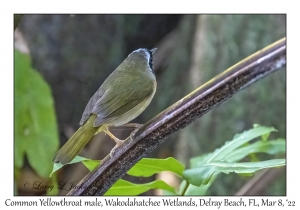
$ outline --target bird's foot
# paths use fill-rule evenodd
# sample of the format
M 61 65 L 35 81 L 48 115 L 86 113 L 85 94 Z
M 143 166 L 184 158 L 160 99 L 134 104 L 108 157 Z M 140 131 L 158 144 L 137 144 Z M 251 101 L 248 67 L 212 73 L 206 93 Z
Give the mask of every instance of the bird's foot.
M 122 145 L 124 141 L 118 139 L 114 139 L 114 140 L 116 143 L 116 144 L 112 150 L 110 152 L 110 157 L 112 158 L 117 148 Z
M 135 128 L 131 133 L 129 137 L 132 141 L 136 133 L 141 126 L 143 126 L 143 124 L 137 124 Z

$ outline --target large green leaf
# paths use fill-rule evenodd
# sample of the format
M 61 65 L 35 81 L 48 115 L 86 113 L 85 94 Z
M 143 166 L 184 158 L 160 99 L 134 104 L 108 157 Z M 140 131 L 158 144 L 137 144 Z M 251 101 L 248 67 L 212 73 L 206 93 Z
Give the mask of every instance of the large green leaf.
M 81 162 L 87 167 L 89 171 L 93 171 L 101 162 L 101 160 L 85 160 Z
M 174 187 L 170 186 L 163 181 L 161 180 L 157 180 L 149 183 L 141 184 L 136 184 L 120 179 L 105 193 L 106 196 L 117 195 L 124 195 L 129 196 L 138 195 L 147 191 L 151 189 L 160 189 L 169 191 L 173 193 L 176 193 Z
M 143 158 L 131 168 L 127 173 L 132 176 L 147 177 L 151 176 L 154 174 L 159 173 L 163 171 L 170 171 L 181 177 L 184 169 L 184 165 L 177 160 L 171 157 L 164 159 L 147 158 Z
M 235 149 L 256 138 L 276 130 L 272 127 L 270 127 L 258 126 L 254 128 L 244 132 L 240 134 L 235 135 L 233 139 L 231 141 L 227 141 L 224 146 L 220 147 L 222 148 L 217 149 L 212 153 L 208 154 L 204 156 L 195 157 L 191 159 L 191 165 L 193 166 L 200 165 L 204 163 L 208 163 L 214 161 L 225 160 L 228 155 L 232 153 Z
M 265 138 L 263 141 L 259 141 L 252 144 L 237 148 L 237 149 L 233 151 L 225 158 L 227 162 L 231 163 L 239 161 L 248 155 L 253 154 L 260 152 L 266 153 L 269 154 L 280 154 L 285 152 L 286 150 L 286 142 L 284 139 L 280 139 L 269 141 L 265 141 Z M 189 185 L 184 195 L 205 195 L 207 190 L 215 179 L 221 172 L 219 171 L 215 171 L 215 172 L 210 180 L 206 180 L 210 182 L 209 183 L 204 185 L 198 186 L 197 186 L 190 184 Z M 212 153 L 208 154 L 206 154 L 191 159 L 191 168 L 195 168 L 205 161 L 202 160 L 207 159 L 205 160 L 210 159 L 206 157 L 212 157 Z
M 127 173 L 128 174 L 132 176 L 143 177 L 148 177 L 153 175 L 154 174 L 159 173 L 163 171 L 170 171 L 176 174 L 181 177 L 184 169 L 184 165 L 175 159 L 171 157 L 165 159 L 145 158 L 142 159 L 131 168 Z M 83 164 L 91 171 L 95 169 L 100 163 L 101 161 L 97 160 L 93 160 L 87 159 L 83 161 Z M 73 163 L 77 163 L 72 161 L 70 164 Z
M 241 174 L 248 174 L 253 173 L 259 170 L 267 168 L 280 167 L 285 165 L 285 159 L 275 159 L 271 160 L 256 162 L 250 162 L 236 163 L 214 162 L 207 163 L 197 168 L 185 170 L 183 173 L 183 177 L 189 182 L 194 185 L 199 186 L 202 184 L 206 184 L 208 183 L 215 172 L 220 172 L 228 174 L 228 173 L 233 172 Z
M 51 171 L 53 155 L 57 149 L 59 144 L 55 113 L 54 108 L 54 104 L 50 88 L 37 71 L 32 69 L 29 56 L 21 53 L 15 49 L 15 72 L 14 83 L 15 87 L 14 96 L 14 108 L 15 112 L 14 119 L 15 131 L 14 129 L 15 137 L 15 142 L 14 147 L 15 153 L 15 167 L 22 167 L 25 153 L 31 166 L 40 176 L 47 177 Z
M 237 149 L 227 156 L 226 159 L 227 162 L 234 162 L 238 161 L 242 159 L 248 155 L 252 153 L 257 153 L 262 152 L 260 153 L 275 154 L 281 154 L 286 152 L 286 141 L 283 139 L 276 139 L 278 140 L 263 141 L 259 141 L 254 143 Z

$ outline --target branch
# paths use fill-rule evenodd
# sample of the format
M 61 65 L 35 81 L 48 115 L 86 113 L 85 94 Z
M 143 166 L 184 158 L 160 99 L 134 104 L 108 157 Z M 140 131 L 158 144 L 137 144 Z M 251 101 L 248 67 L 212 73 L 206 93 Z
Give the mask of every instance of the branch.
M 173 133 L 187 126 L 200 117 L 234 95 L 240 90 L 257 81 L 267 75 L 283 67 L 286 63 L 286 39 L 284 38 L 243 60 L 212 79 L 159 114 L 137 130 L 131 139 L 129 138 L 116 150 L 113 157 L 106 157 L 96 169 L 88 174 L 77 184 L 77 188 L 71 190 L 67 195 L 102 195 L 136 163 L 142 158 L 146 156 L 161 144 Z
M 285 167 L 280 167 L 282 168 L 271 168 L 263 170 L 258 173 L 243 186 L 235 195 L 238 196 L 257 195 L 273 182 L 275 178 L 276 178 L 283 172 L 284 172 Z

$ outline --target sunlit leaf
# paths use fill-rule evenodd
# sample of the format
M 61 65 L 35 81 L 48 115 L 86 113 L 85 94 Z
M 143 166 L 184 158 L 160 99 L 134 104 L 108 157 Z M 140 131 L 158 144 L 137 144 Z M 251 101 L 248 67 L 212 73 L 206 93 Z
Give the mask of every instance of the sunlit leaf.
M 257 153 L 262 152 L 260 153 L 275 154 L 281 154 L 286 152 L 286 141 L 283 139 L 279 139 L 277 140 L 263 141 L 259 141 L 249 145 L 242 147 L 239 148 L 234 151 L 226 157 L 226 161 L 229 162 L 234 162 L 238 161 L 242 159 L 248 155 L 252 153 Z
M 148 177 L 153 175 L 154 174 L 164 171 L 170 171 L 176 174 L 180 177 L 182 176 L 182 173 L 184 169 L 184 165 L 177 160 L 171 157 L 164 159 L 147 158 L 143 158 L 131 168 L 127 173 L 132 176 Z
M 240 170 L 236 170 L 239 163 L 234 163 L 239 161 L 245 157 L 249 155 L 255 156 L 257 153 L 261 152 L 271 154 L 279 154 L 285 152 L 285 140 L 281 139 L 270 141 L 260 141 L 250 144 L 248 142 L 257 137 L 265 135 L 264 139 L 267 139 L 271 131 L 277 131 L 273 128 L 264 127 L 256 124 L 253 129 L 246 131 L 241 134 L 236 134 L 232 141 L 226 142 L 225 145 L 211 153 L 195 157 L 190 160 L 191 169 L 184 171 L 184 178 L 187 178 L 191 183 L 186 191 L 186 195 L 204 195 L 207 189 L 217 176 L 221 172 L 225 173 L 234 172 L 238 173 L 243 176 L 249 176 L 253 174 L 253 171 L 250 170 L 251 169 L 255 171 L 264 168 L 264 164 L 273 163 L 264 161 L 255 163 L 253 164 L 262 163 L 261 168 L 254 167 L 254 165 L 249 165 L 253 167 L 251 168 L 240 168 Z M 214 165 L 208 166 L 210 164 L 216 164 L 214 163 L 220 164 L 219 168 Z M 268 167 L 276 167 L 271 165 Z M 224 164 L 228 164 L 226 166 L 226 169 Z M 223 164 L 223 168 L 220 166 Z M 246 170 L 249 169 L 250 172 Z M 228 166 L 233 166 L 231 167 L 227 167 Z
M 215 161 L 225 160 L 227 156 L 233 152 L 234 150 L 248 142 L 260 136 L 277 130 L 272 127 L 266 127 L 257 125 L 255 128 L 251 129 L 240 134 L 238 134 L 234 136 L 233 140 L 229 141 L 226 142 L 225 145 L 218 149 L 217 149 L 212 153 L 208 154 L 204 157 L 203 155 L 198 157 L 195 157 L 191 159 L 191 165 L 199 165 L 210 162 Z
M 129 196 L 138 195 L 147 191 L 151 189 L 160 189 L 169 191 L 173 193 L 176 193 L 174 187 L 170 186 L 163 181 L 161 180 L 157 180 L 149 183 L 141 184 L 136 184 L 120 179 L 105 193 L 106 196 L 117 195 L 125 195 Z
M 267 141 L 270 135 L 270 133 L 267 133 L 263 135 L 262 134 L 261 138 L 263 141 Z
M 101 162 L 101 160 L 85 160 L 81 162 L 87 167 L 89 171 L 93 171 Z
M 263 161 L 257 162 L 251 162 L 235 163 L 215 162 L 211 162 L 203 165 L 197 168 L 185 170 L 183 173 L 183 177 L 192 184 L 198 186 L 202 184 L 207 184 L 210 180 L 212 176 L 215 172 L 220 172 L 225 173 L 227 174 L 231 172 L 247 174 L 245 173 L 253 173 L 259 170 L 267 168 L 280 167 L 284 166 L 286 163 L 285 159 L 274 159 L 272 160 Z
M 66 164 L 72 164 L 85 161 L 87 161 L 91 160 L 80 156 L 77 156 L 69 163 Z M 53 167 L 52 171 L 49 176 L 51 177 L 54 172 L 55 172 L 64 166 L 63 164 L 59 163 L 53 163 Z

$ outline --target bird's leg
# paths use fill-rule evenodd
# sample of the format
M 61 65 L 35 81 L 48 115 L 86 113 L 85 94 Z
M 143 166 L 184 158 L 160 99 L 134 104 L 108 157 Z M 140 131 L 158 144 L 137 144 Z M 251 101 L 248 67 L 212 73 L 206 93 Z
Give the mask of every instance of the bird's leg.
M 114 140 L 116 144 L 112 150 L 111 149 L 110 156 L 112 157 L 116 149 L 122 144 L 123 144 L 124 140 L 123 141 L 115 137 L 109 130 L 107 126 L 104 127 L 104 128 L 100 130 L 100 128 L 96 133 L 96 134 L 102 131 L 103 131 L 108 135 Z M 132 139 L 133 135 L 135 134 L 138 129 L 139 128 L 143 125 L 142 124 L 134 123 L 128 123 L 121 126 L 135 128 L 130 135 L 130 139 Z
M 124 127 L 134 128 L 136 129 L 142 126 L 144 124 L 132 123 L 128 123 L 120 126 L 111 126 L 111 129 L 118 129 Z M 102 128 L 101 125 L 94 135 L 96 135 L 102 132 L 103 130 L 106 134 L 106 130 L 108 130 L 107 126 L 106 128 Z M 112 133 L 110 136 L 113 135 Z M 115 137 L 113 138 L 112 136 L 113 140 Z M 109 135 L 108 132 L 107 134 Z
M 138 129 L 139 128 L 144 124 L 132 123 L 127 123 L 123 125 L 118 127 L 110 127 L 113 129 L 117 129 L 121 127 L 124 127 L 135 128 L 131 133 L 129 137 L 130 137 L 131 141 L 132 139 L 132 138 Z M 127 137 L 126 141 L 128 139 Z
M 103 131 L 108 135 L 115 141 L 116 145 L 117 146 L 121 145 L 123 142 L 123 141 L 117 138 L 110 132 L 108 128 L 105 128 Z
M 131 141 L 133 138 L 133 137 L 137 131 L 143 124 L 133 123 L 129 123 L 125 124 L 122 126 L 135 128 L 131 133 L 129 137 L 130 137 Z
M 112 150 L 111 151 L 110 153 L 111 159 L 115 151 L 123 142 L 123 141 L 117 138 L 111 133 L 107 127 L 105 127 L 103 131 L 108 135 L 114 140 L 116 144 Z
M 104 130 L 101 125 L 99 128 L 94 135 L 94 136 L 100 133 Z
M 135 135 L 139 128 L 143 126 L 143 124 L 138 124 L 138 126 L 132 131 L 130 135 L 130 139 L 133 140 L 134 135 Z

